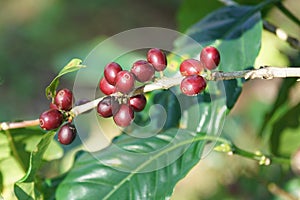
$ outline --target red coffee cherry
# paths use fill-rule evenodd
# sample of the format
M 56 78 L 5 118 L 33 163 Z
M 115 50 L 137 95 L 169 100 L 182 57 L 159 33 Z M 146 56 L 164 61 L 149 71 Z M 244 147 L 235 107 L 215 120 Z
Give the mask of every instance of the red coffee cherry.
M 116 83 L 115 88 L 116 86 L 116 91 L 127 94 L 127 93 L 131 92 L 134 88 L 135 83 L 135 79 L 134 75 L 130 72 L 126 70 L 125 70 L 118 72 L 116 79 Z
M 167 62 L 166 55 L 161 50 L 156 48 L 153 48 L 149 50 L 147 54 L 147 58 L 148 62 L 152 64 L 156 71 L 163 71 L 167 66 Z
M 66 145 L 71 144 L 74 140 L 76 136 L 77 131 L 76 130 L 75 126 L 69 123 L 68 123 L 64 125 L 59 129 L 58 134 L 58 141 L 62 144 Z
M 118 103 L 113 97 L 109 96 L 107 96 L 100 101 L 97 106 L 97 111 L 100 116 L 106 118 L 113 116 L 113 114 L 117 112 L 119 108 L 119 104 Z
M 131 69 L 131 71 L 135 76 L 136 80 L 140 82 L 145 82 L 149 81 L 154 77 L 155 71 L 153 67 L 149 62 L 142 60 L 137 60 L 133 65 Z
M 134 118 L 134 112 L 132 108 L 127 104 L 122 104 L 120 107 L 120 108 L 117 113 L 113 115 L 113 119 L 116 124 L 117 125 L 122 127 L 126 127 L 130 125 L 132 122 Z
M 100 81 L 99 86 L 100 90 L 106 95 L 108 95 L 113 94 L 116 90 L 115 86 L 108 83 L 106 79 L 103 77 Z
M 55 109 L 59 110 L 58 106 L 54 103 L 51 102 L 49 105 L 50 110 L 51 109 Z
M 129 104 L 135 112 L 139 112 L 143 110 L 145 107 L 147 102 L 146 97 L 142 94 L 141 94 L 134 96 L 130 97 Z
M 63 115 L 59 110 L 55 109 L 51 109 L 42 113 L 39 118 L 40 126 L 42 129 L 47 130 L 52 130 L 57 128 L 62 124 L 63 120 Z
M 112 85 L 115 85 L 116 81 L 116 79 L 115 81 L 118 72 L 122 71 L 122 70 L 121 66 L 118 63 L 112 62 L 110 63 L 109 63 L 105 66 L 104 71 L 104 76 L 108 83 Z
M 183 76 L 195 75 L 200 74 L 203 69 L 204 69 L 203 65 L 200 61 L 193 59 L 187 59 L 183 61 L 180 65 L 180 72 L 182 75 Z
M 219 52 L 215 47 L 209 46 L 204 48 L 203 48 L 200 54 L 200 60 L 203 64 L 206 69 L 211 70 L 216 69 L 220 62 L 220 56 Z
M 206 86 L 206 82 L 204 78 L 202 76 L 196 75 L 192 75 L 184 78 L 181 83 L 180 86 L 181 91 L 188 96 L 193 96 L 198 94 L 204 90 Z
M 54 100 L 55 105 L 60 109 L 66 111 L 67 111 L 71 110 L 73 102 L 73 96 L 72 92 L 68 89 L 60 89 L 56 94 Z

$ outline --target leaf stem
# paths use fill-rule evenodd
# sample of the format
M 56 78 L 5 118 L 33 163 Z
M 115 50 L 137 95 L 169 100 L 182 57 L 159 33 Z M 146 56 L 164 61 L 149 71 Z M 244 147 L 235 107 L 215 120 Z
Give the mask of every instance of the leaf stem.
M 278 2 L 275 4 L 277 8 L 291 20 L 299 26 L 300 26 L 300 20 L 288 9 L 284 6 L 282 2 Z
M 267 155 L 265 155 L 260 152 L 250 152 L 237 147 L 238 146 L 232 145 L 233 154 L 235 154 L 243 157 L 250 158 L 250 159 L 258 161 L 260 165 L 270 165 L 271 163 L 284 164 L 290 164 L 290 159 L 286 158 L 278 157 Z
M 290 164 L 290 159 L 286 158 L 272 156 L 263 154 L 259 151 L 254 152 L 250 152 L 240 148 L 233 144 L 228 140 L 224 138 L 220 138 L 212 136 L 205 136 L 206 140 L 215 141 L 221 143 L 213 149 L 216 150 L 214 151 L 226 153 L 230 155 L 236 155 L 240 156 L 257 161 L 260 165 L 264 165 L 268 166 L 272 163 L 283 164 Z

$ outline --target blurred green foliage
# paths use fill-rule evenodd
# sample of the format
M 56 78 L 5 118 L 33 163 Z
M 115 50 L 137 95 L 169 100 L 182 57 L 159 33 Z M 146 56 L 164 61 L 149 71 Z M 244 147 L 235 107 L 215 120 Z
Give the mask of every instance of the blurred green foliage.
M 0 121 L 30 118 L 35 118 L 47 107 L 49 102 L 43 97 L 43 91 L 55 75 L 60 67 L 67 63 L 71 58 L 76 57 L 84 59 L 88 52 L 93 48 L 95 43 L 90 44 L 90 42 L 102 35 L 109 36 L 128 29 L 144 26 L 158 26 L 170 28 L 175 28 L 175 14 L 179 4 L 179 0 L 171 1 L 172 0 L 163 1 L 113 0 L 109 1 L 101 0 L 91 0 L 87 2 L 78 0 L 72 1 L 61 1 L 55 0 L 47 2 L 32 2 L 28 0 L 24 0 L 21 5 L 16 0 L 2 2 L 0 10 L 1 15 L 0 24 L 0 90 L 1 94 L 0 105 Z M 72 82 L 65 81 L 65 87 L 72 87 Z M 78 54 L 75 55 L 67 54 L 67 52 L 74 52 L 74 48 Z M 7 106 L 13 104 L 14 106 Z

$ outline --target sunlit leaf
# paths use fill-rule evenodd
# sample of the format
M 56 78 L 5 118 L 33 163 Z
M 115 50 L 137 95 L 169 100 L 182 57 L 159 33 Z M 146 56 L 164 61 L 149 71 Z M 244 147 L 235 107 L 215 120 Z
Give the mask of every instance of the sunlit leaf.
M 45 134 L 37 145 L 35 149 L 30 153 L 29 167 L 26 173 L 26 175 L 15 184 L 15 192 L 16 196 L 20 199 L 41 199 L 41 193 L 39 192 L 37 182 L 36 175 L 41 166 L 44 154 L 48 148 L 56 132 L 52 131 Z
M 72 59 L 58 74 L 46 88 L 45 91 L 47 98 L 50 98 L 55 96 L 56 90 L 58 86 L 59 82 L 59 78 L 64 75 L 78 70 L 84 67 L 85 67 L 85 65 L 81 65 L 82 61 L 79 59 Z
M 172 129 L 165 132 L 146 139 L 133 139 L 129 136 L 123 135 L 121 142 L 114 143 L 118 148 L 111 146 L 102 151 L 92 154 L 85 153 L 80 156 L 71 171 L 60 185 L 57 191 L 56 199 L 100 199 L 161 199 L 170 196 L 176 183 L 180 178 L 184 177 L 191 167 L 199 161 L 204 142 L 205 136 L 202 134 L 198 134 L 184 130 Z M 122 155 L 117 153 L 119 148 L 135 154 L 135 156 Z M 174 157 L 178 157 L 174 162 L 170 162 L 169 165 L 163 166 L 168 163 L 168 159 L 172 160 Z M 117 160 L 116 167 L 107 164 L 112 162 Z

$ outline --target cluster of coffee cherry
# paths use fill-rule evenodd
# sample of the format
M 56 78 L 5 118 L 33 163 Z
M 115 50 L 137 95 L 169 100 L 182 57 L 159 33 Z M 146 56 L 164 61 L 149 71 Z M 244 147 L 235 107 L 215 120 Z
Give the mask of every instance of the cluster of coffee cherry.
M 77 131 L 76 130 L 75 126 L 70 122 L 73 120 L 69 120 L 69 116 L 66 114 L 71 110 L 73 103 L 73 96 L 72 92 L 68 89 L 60 89 L 56 94 L 53 100 L 54 101 L 50 103 L 50 109 L 42 113 L 39 118 L 40 123 L 40 127 L 44 129 L 45 130 L 52 130 L 57 128 L 60 127 L 57 134 L 58 134 L 58 140 L 61 144 L 65 144 L 66 145 L 72 143 L 76 136 Z M 67 121 L 64 125 L 60 125 L 65 121 Z
M 104 69 L 104 75 L 99 83 L 99 87 L 102 93 L 106 95 L 98 104 L 96 109 L 100 116 L 106 118 L 113 117 L 114 122 L 119 126 L 126 127 L 130 125 L 134 118 L 134 112 L 140 112 L 145 108 L 147 101 L 145 96 L 143 93 L 135 94 L 134 90 L 137 83 L 143 84 L 155 81 L 155 72 L 161 72 L 167 68 L 167 59 L 165 53 L 159 49 L 153 48 L 147 52 L 147 60 L 139 60 L 134 62 L 130 71 L 121 69 L 123 68 L 118 63 L 114 62 L 108 63 Z M 73 95 L 71 91 L 67 89 L 61 89 L 56 94 L 53 100 L 50 104 L 50 109 L 42 113 L 39 118 L 41 128 L 47 130 L 51 130 L 59 128 L 58 133 L 58 139 L 61 144 L 70 144 L 76 137 L 76 128 L 71 124 L 72 120 L 72 116 L 70 116 L 70 111 L 73 105 Z M 209 46 L 202 49 L 199 60 L 193 59 L 185 59 L 180 65 L 180 73 L 185 78 L 181 81 L 180 88 L 183 93 L 189 96 L 193 96 L 198 94 L 204 90 L 206 86 L 206 80 L 200 75 L 207 70 L 213 70 L 219 65 L 220 59 L 219 51 L 215 47 Z M 60 126 L 65 120 L 66 122 L 64 125 Z
M 149 82 L 154 80 L 155 71 L 162 72 L 167 66 L 167 60 L 165 54 L 160 49 L 154 48 L 148 51 L 147 56 L 147 60 L 139 60 L 134 62 L 130 71 L 124 70 L 122 68 L 118 63 L 112 62 L 106 65 L 104 69 L 104 75 L 99 84 L 100 90 L 107 96 L 100 101 L 97 107 L 97 111 L 101 117 L 107 118 L 112 116 L 114 121 L 118 126 L 125 127 L 131 124 L 134 118 L 134 112 L 138 112 L 143 110 L 146 104 L 146 99 L 143 93 L 133 96 L 129 94 L 135 89 L 135 81 L 143 83 Z M 200 60 L 192 59 L 184 60 L 180 65 L 180 73 L 185 77 L 180 84 L 180 88 L 183 93 L 189 96 L 197 95 L 205 89 L 206 85 L 206 81 L 200 74 L 205 70 L 211 70 L 216 68 L 220 61 L 220 54 L 216 48 L 209 46 L 203 49 L 200 54 Z M 114 96 L 115 93 L 120 93 L 121 95 Z
M 136 81 L 141 83 L 145 83 L 150 82 L 154 80 L 155 71 L 160 72 L 164 70 L 167 66 L 167 61 L 165 53 L 159 49 L 154 48 L 147 51 L 147 60 L 139 60 L 133 63 L 132 67 L 130 71 L 124 70 L 122 68 L 118 63 L 112 62 L 107 64 L 104 69 L 104 77 L 100 80 L 99 87 L 102 92 L 106 95 L 110 95 L 112 96 L 107 96 L 100 101 L 97 107 L 97 111 L 101 117 L 107 118 L 112 116 L 114 121 L 118 126 L 125 127 L 131 124 L 134 118 L 134 112 L 139 112 L 143 110 L 146 105 L 147 100 L 144 94 L 138 94 L 133 96 L 129 94 L 135 89 Z M 118 93 L 122 95 L 113 96 L 114 93 Z
M 180 65 L 180 72 L 182 76 L 185 76 L 180 85 L 181 92 L 189 96 L 197 95 L 198 94 L 203 91 L 206 87 L 206 82 L 204 78 L 200 75 L 204 70 L 212 70 L 216 68 L 219 64 L 220 60 L 220 56 L 219 52 L 215 47 L 210 46 L 203 48 L 203 49 L 200 54 L 200 60 L 192 59 L 187 59 L 183 61 Z

